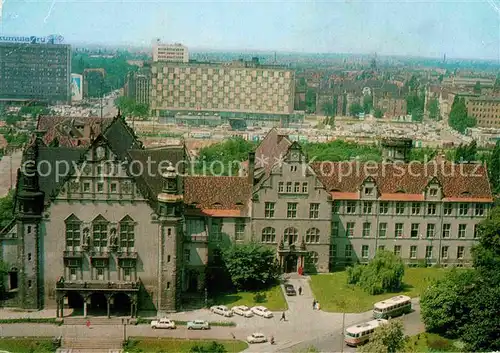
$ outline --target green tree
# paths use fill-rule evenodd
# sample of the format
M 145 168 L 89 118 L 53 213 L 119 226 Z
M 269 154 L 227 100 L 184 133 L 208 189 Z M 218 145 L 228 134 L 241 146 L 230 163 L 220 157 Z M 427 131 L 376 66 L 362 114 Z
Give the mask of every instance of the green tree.
M 322 107 L 323 113 L 324 111 L 325 116 L 329 117 L 333 117 L 335 114 L 333 103 L 330 103 L 326 102 L 324 103 L 323 103 Z
M 476 81 L 475 86 L 474 84 L 473 92 L 476 94 L 481 94 L 481 85 L 480 81 Z
M 411 111 L 411 115 L 412 121 L 417 122 L 422 122 L 423 120 L 423 111 L 419 108 L 415 108 Z
M 214 144 L 204 148 L 199 151 L 199 157 L 196 164 L 196 172 L 205 175 L 209 174 L 222 175 L 237 175 L 240 167 L 240 162 L 248 159 L 248 153 L 255 148 L 255 144 L 251 142 L 247 141 L 240 137 L 234 137 L 226 140 L 220 143 Z
M 316 111 L 316 99 L 317 95 L 315 90 L 311 88 L 309 89 L 307 89 L 306 93 L 305 102 L 306 106 L 306 110 L 311 113 L 315 113 Z
M 477 159 L 477 144 L 475 140 L 473 140 L 467 145 L 460 144 L 456 150 L 455 151 L 455 157 L 454 159 L 456 163 L 470 162 L 478 160 Z
M 455 96 L 454 101 L 450 110 L 449 119 L 448 121 L 450 126 L 451 127 L 462 134 L 465 133 L 466 129 L 470 127 L 474 127 L 476 124 L 476 120 L 473 118 L 468 116 L 467 110 L 464 98 L 460 98 L 459 96 Z
M 369 114 L 371 111 L 373 107 L 373 99 L 372 95 L 365 95 L 363 98 L 363 110 L 365 114 Z
M 475 272 L 471 270 L 459 271 L 454 269 L 445 275 L 445 277 L 429 286 L 424 292 L 420 301 L 422 319 L 426 327 L 426 331 L 438 333 L 448 337 L 453 337 L 457 335 L 461 326 L 463 325 L 464 315 L 467 311 L 467 304 L 464 299 L 467 295 L 475 278 Z
M 385 324 L 381 325 L 377 328 L 375 330 L 371 336 L 369 341 L 366 345 L 362 346 L 357 350 L 361 353 L 394 353 L 401 352 L 405 346 L 407 341 L 407 337 L 405 337 L 403 323 L 399 320 L 392 320 Z
M 498 140 L 496 144 L 492 154 L 491 153 L 490 159 L 488 165 L 490 181 L 492 185 L 493 191 L 496 193 L 500 193 L 500 140 Z
M 472 249 L 473 265 L 476 270 L 484 280 L 494 285 L 500 286 L 500 207 L 493 207 L 487 218 L 478 224 L 477 229 L 479 239 L 479 243 Z
M 441 119 L 440 114 L 440 110 L 439 103 L 437 98 L 433 98 L 429 100 L 428 106 L 429 118 L 433 120 L 439 120 Z
M 380 108 L 376 108 L 374 112 L 374 117 L 378 119 L 384 118 L 383 117 L 384 113 L 383 112 Z
M 396 291 L 401 289 L 402 283 L 402 279 L 404 275 L 404 265 L 402 260 L 400 257 L 389 251 L 378 251 L 373 259 L 369 262 L 367 266 L 356 265 L 357 269 L 348 270 L 348 283 L 352 284 L 356 284 L 371 295 L 380 294 L 389 291 Z
M 5 197 L 1 198 L 0 199 L 0 230 L 6 227 L 13 219 L 13 213 L 14 201 L 13 199 L 14 191 L 10 191 Z
M 276 283 L 279 277 L 280 271 L 276 259 L 275 251 L 259 244 L 251 243 L 249 244 L 235 244 L 223 251 L 223 256 L 225 264 L 234 286 L 239 290 L 256 290 L 266 288 Z
M 356 102 L 355 102 L 351 104 L 349 108 L 349 112 L 351 116 L 356 116 L 356 118 L 359 114 L 363 113 L 364 110 L 360 103 Z
M 224 346 L 224 345 L 218 342 L 214 341 L 212 341 L 209 345 L 204 345 L 196 344 L 190 348 L 190 353 L 226 353 L 227 351 Z

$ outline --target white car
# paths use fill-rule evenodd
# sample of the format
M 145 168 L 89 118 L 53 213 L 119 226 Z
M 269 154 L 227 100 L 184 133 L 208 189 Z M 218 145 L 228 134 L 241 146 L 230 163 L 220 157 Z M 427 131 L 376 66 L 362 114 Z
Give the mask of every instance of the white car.
M 230 317 L 234 315 L 233 314 L 232 310 L 231 310 L 225 306 L 221 305 L 217 306 L 212 306 L 210 309 L 212 312 L 226 317 Z
M 176 327 L 175 323 L 174 321 L 167 318 L 162 318 L 158 320 L 153 320 L 151 323 L 151 328 L 154 329 L 175 329 Z
M 254 306 L 256 307 L 252 307 L 251 310 L 254 314 L 265 318 L 271 318 L 273 317 L 273 313 L 266 308 L 262 306 Z
M 247 337 L 247 342 L 251 344 L 256 343 L 263 343 L 267 342 L 267 339 L 265 335 L 261 333 L 253 333 L 253 334 Z
M 254 315 L 250 308 L 246 306 L 242 305 L 243 306 L 236 306 L 232 308 L 232 310 L 235 314 L 248 318 L 253 316 Z

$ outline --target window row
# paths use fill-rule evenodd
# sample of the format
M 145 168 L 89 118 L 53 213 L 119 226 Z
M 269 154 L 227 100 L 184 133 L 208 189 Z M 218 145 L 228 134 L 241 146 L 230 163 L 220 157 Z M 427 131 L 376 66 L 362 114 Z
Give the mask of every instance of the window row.
M 402 245 L 395 245 L 393 249 L 394 254 L 403 258 L 416 259 L 423 258 L 419 256 L 418 252 L 418 248 L 415 244 L 410 246 L 407 254 L 402 254 Z M 425 247 L 425 259 L 433 259 L 436 254 L 434 253 L 435 247 L 431 245 Z M 360 254 L 362 259 L 368 259 L 370 256 L 370 245 L 362 245 Z M 450 253 L 450 246 L 441 246 L 440 259 L 449 259 Z M 343 254 L 345 258 L 349 258 L 353 257 L 353 247 L 350 243 L 344 246 L 344 252 Z M 465 246 L 457 246 L 456 251 L 456 259 L 464 259 L 465 253 Z M 334 258 L 338 257 L 336 244 L 330 244 L 330 258 Z M 377 251 L 381 251 L 386 249 L 384 244 L 377 247 Z
M 90 274 L 90 280 L 98 280 L 105 281 L 111 279 L 110 266 L 108 259 L 95 259 L 91 261 Z M 118 280 L 129 281 L 133 281 L 137 280 L 137 276 L 136 263 L 135 259 L 120 259 L 116 268 Z M 82 261 L 79 259 L 66 260 L 65 266 L 66 270 L 65 277 L 71 281 L 83 280 Z
M 286 218 L 297 218 L 298 210 L 298 203 L 294 202 L 290 202 L 292 203 L 287 203 L 287 211 Z M 265 202 L 265 210 L 264 214 L 265 218 L 275 218 L 275 210 L 276 202 Z M 320 203 L 309 203 L 309 218 L 314 219 L 318 219 L 320 215 L 319 213 Z
M 434 223 L 429 223 L 422 225 L 419 223 L 411 223 L 409 234 L 404 232 L 405 227 L 405 223 L 394 223 L 394 228 L 392 234 L 395 238 L 434 238 L 438 236 L 438 226 Z M 371 222 L 363 222 L 362 224 L 361 237 L 369 237 L 376 236 L 380 238 L 384 238 L 388 236 L 388 223 L 382 222 L 378 224 L 378 229 L 373 229 Z M 443 223 L 441 231 L 441 237 L 445 239 L 454 237 L 459 238 L 467 238 L 468 224 L 458 224 L 456 233 L 452 234 L 452 223 Z M 347 237 L 354 237 L 356 234 L 356 222 L 346 222 L 343 234 Z M 341 222 L 332 222 L 332 237 L 337 237 L 341 236 Z M 478 238 L 478 226 L 477 224 L 473 226 L 473 238 Z
M 298 230 L 293 227 L 289 227 L 284 230 L 282 239 L 284 244 L 290 245 L 298 243 L 299 239 L 298 234 Z M 264 243 L 277 243 L 276 234 L 276 229 L 271 227 L 267 227 L 262 230 L 262 234 L 261 241 Z M 319 229 L 315 228 L 311 228 L 306 231 L 305 239 L 303 236 L 302 239 L 305 243 L 320 243 L 320 233 Z
M 334 202 L 333 213 L 358 214 L 356 213 L 369 214 L 376 214 L 417 215 L 439 215 L 438 203 L 434 203 L 414 202 L 410 203 L 406 202 L 394 202 L 391 209 L 391 202 L 385 201 L 378 202 L 368 201 L 359 202 L 353 201 L 346 201 L 342 204 L 338 202 Z M 458 215 L 459 216 L 484 216 L 486 208 L 485 204 L 481 203 L 470 204 L 468 203 L 442 203 L 442 214 L 446 216 Z
M 308 182 L 278 182 L 278 192 L 281 193 L 308 193 Z M 295 171 L 297 170 L 295 165 L 290 168 L 295 167 L 295 170 L 291 170 L 291 171 Z
M 65 233 L 66 249 L 72 249 L 77 248 L 83 245 L 89 247 L 93 247 L 98 250 L 111 246 L 118 246 L 129 249 L 134 248 L 135 240 L 135 223 L 129 216 L 125 216 L 118 224 L 118 229 L 110 225 L 110 222 L 100 215 L 93 220 L 90 227 L 84 227 L 83 222 L 72 214 L 65 222 Z

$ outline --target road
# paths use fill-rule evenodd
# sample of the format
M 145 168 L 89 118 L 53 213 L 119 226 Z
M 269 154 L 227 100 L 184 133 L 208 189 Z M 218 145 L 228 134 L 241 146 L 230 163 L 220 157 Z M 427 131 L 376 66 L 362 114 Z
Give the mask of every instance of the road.
M 21 165 L 22 155 L 22 151 L 20 150 L 15 152 L 10 156 L 4 155 L 0 160 L 0 197 L 3 197 L 7 195 L 10 189 L 10 187 L 15 188 L 17 176 L 17 170 Z

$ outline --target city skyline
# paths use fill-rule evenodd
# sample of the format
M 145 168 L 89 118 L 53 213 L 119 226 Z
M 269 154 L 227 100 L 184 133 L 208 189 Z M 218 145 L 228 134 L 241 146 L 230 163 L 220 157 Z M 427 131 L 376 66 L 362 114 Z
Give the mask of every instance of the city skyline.
M 407 1 L 401 3 L 373 1 L 366 3 L 352 1 L 290 3 L 272 2 L 210 2 L 204 1 L 183 3 L 164 1 L 119 2 L 114 0 L 104 2 L 90 1 L 36 1 L 6 0 L 3 5 L 1 35 L 46 35 L 54 33 L 63 35 L 66 43 L 80 43 L 117 45 L 150 46 L 155 37 L 168 42 L 180 42 L 193 49 L 277 51 L 283 52 L 369 54 L 429 57 L 442 57 L 446 52 L 447 58 L 467 58 L 496 60 L 500 59 L 499 32 L 499 16 L 487 1 L 456 2 L 444 1 L 433 3 Z

